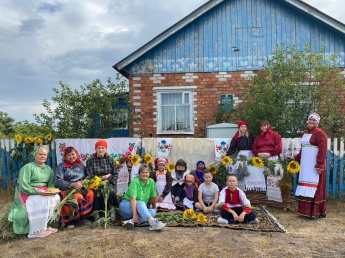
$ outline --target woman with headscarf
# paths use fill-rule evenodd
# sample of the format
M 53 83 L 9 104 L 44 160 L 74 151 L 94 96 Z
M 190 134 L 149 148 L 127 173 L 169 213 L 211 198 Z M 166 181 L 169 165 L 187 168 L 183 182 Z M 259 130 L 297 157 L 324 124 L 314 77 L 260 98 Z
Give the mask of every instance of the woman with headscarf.
M 47 226 L 48 222 L 54 215 L 53 209 L 60 201 L 60 197 L 55 190 L 55 192 L 45 192 L 49 188 L 54 188 L 54 173 L 51 167 L 50 167 L 45 164 L 48 152 L 47 147 L 43 145 L 35 148 L 32 153 L 34 161 L 23 166 L 19 173 L 18 180 L 15 192 L 15 200 L 8 218 L 9 221 L 13 222 L 13 232 L 16 234 L 28 234 L 28 238 L 41 238 L 57 232 L 58 230 Z
M 118 205 L 118 200 L 116 195 L 117 189 L 118 168 L 115 161 L 111 156 L 106 153 L 107 147 L 107 142 L 103 140 L 99 140 L 95 145 L 96 153 L 92 154 L 91 158 L 87 160 L 86 165 L 86 174 L 92 177 L 96 176 L 100 177 L 103 182 L 108 184 L 110 191 L 110 195 L 108 199 L 108 204 L 111 211 L 109 216 L 111 220 L 115 221 L 115 212 L 114 207 Z M 94 191 L 94 196 L 93 211 L 105 211 L 105 204 L 104 199 L 102 193 L 102 187 L 100 187 Z M 95 217 L 95 221 L 99 221 L 99 213 L 96 213 Z
M 326 188 L 325 184 L 326 180 L 326 170 L 327 148 L 327 136 L 325 132 L 318 127 L 320 120 L 320 116 L 317 114 L 311 114 L 308 118 L 308 129 L 303 132 L 301 143 L 302 147 L 299 154 L 293 157 L 287 157 L 285 158 L 294 159 L 300 162 L 300 169 L 297 189 L 295 194 L 296 194 L 298 201 L 298 213 L 311 219 L 324 218 L 326 217 Z
M 243 155 L 250 159 L 254 157 L 254 156 L 251 150 L 252 150 L 252 146 L 254 142 L 255 138 L 253 135 L 248 132 L 248 124 L 245 122 L 240 122 L 238 127 L 238 131 L 232 139 L 230 145 L 230 146 L 225 156 L 229 156 L 233 154 L 238 150 L 239 152 L 237 156 L 238 160 L 240 157 L 240 155 Z
M 282 151 L 282 145 L 283 147 L 281 135 L 276 132 L 274 132 L 268 121 L 262 121 L 260 124 L 260 129 L 262 133 L 257 137 L 255 139 L 252 147 L 252 151 L 254 155 L 264 159 L 269 159 L 273 160 L 278 159 L 280 154 Z
M 68 192 L 73 189 L 82 190 L 82 181 L 85 177 L 85 167 L 81 162 L 79 158 L 79 153 L 74 147 L 70 146 L 65 149 L 63 156 L 63 161 L 58 166 L 56 170 L 55 179 L 55 184 L 61 191 L 61 197 L 65 198 Z M 63 205 L 60 215 L 60 223 L 65 223 L 67 226 L 67 228 L 74 228 L 74 225 L 80 222 L 83 224 L 89 224 L 91 223 L 88 219 L 93 207 L 94 194 L 92 190 L 88 190 L 87 192 L 80 192 L 72 195 L 77 198 L 78 204 L 78 208 L 76 208 L 74 212 L 74 216 L 73 220 L 70 220 L 69 216 L 71 208 L 69 205 Z

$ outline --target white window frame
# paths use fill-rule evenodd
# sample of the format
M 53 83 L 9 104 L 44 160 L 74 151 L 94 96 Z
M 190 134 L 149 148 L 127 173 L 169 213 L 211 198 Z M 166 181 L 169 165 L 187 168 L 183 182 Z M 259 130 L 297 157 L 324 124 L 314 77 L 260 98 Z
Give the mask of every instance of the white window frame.
M 194 105 L 193 98 L 194 100 L 193 89 L 197 89 L 197 86 L 175 86 L 171 87 L 155 87 L 152 89 L 157 91 L 157 134 L 194 134 Z M 172 130 L 166 131 L 162 130 L 162 120 L 163 122 L 161 106 L 162 108 L 161 102 L 162 98 L 161 96 L 165 93 L 182 93 L 182 96 L 184 96 L 184 93 L 189 93 L 190 115 L 189 124 L 190 122 L 190 131 L 177 131 L 179 130 L 173 131 Z

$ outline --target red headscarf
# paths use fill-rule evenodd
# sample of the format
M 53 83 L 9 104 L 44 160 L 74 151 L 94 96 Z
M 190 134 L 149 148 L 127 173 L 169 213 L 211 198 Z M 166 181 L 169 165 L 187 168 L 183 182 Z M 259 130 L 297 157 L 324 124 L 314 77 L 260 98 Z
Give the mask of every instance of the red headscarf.
M 155 169 L 158 170 L 158 164 L 160 163 L 164 163 L 166 167 L 168 163 L 168 159 L 166 158 L 156 158 L 154 162 L 155 164 Z
M 264 135 L 266 140 L 269 139 L 269 134 L 273 129 L 270 125 L 268 121 L 266 121 L 267 126 L 268 128 L 266 132 L 262 132 L 260 136 L 260 137 L 264 137 Z M 260 124 L 260 128 L 261 130 L 261 126 Z
M 100 141 L 96 142 L 95 146 L 95 150 L 98 148 L 96 147 L 102 146 L 106 147 L 104 148 L 107 149 L 107 142 L 103 140 L 98 140 Z M 97 154 L 98 153 L 93 153 L 92 156 L 96 156 Z
M 239 123 L 238 128 L 238 129 L 243 125 L 247 126 L 248 128 L 248 124 L 245 122 L 243 121 Z M 236 143 L 239 137 L 239 130 L 235 135 L 236 136 L 234 136 Z
M 66 154 L 64 150 L 63 159 L 65 163 L 65 167 L 68 168 L 77 163 L 77 164 L 81 164 L 81 162 L 79 158 L 79 154 L 77 150 L 73 147 L 71 146 L 69 146 L 65 149 L 69 148 L 73 148 L 76 154 L 77 158 L 72 164 L 66 157 Z

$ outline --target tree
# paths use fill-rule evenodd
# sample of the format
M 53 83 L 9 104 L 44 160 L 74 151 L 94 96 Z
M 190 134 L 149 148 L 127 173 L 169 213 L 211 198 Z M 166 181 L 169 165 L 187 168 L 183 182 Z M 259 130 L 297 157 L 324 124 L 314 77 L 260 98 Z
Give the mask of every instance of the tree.
M 101 138 L 110 137 L 112 132 L 120 126 L 118 125 L 128 124 L 131 117 L 129 110 L 129 100 L 128 87 L 127 83 L 123 77 L 117 74 L 115 85 L 109 77 L 107 85 L 103 85 L 101 81 L 98 79 L 73 91 L 70 86 L 60 81 L 61 89 L 54 88 L 53 91 L 57 94 L 52 99 L 53 105 L 48 100 L 44 100 L 43 105 L 46 109 L 47 113 L 41 113 L 40 115 L 34 114 L 36 121 L 45 127 L 55 130 L 55 138 L 82 138 L 86 137 L 91 138 Z
M 253 80 L 243 85 L 245 101 L 235 110 L 235 116 L 241 120 L 247 121 L 250 127 L 258 134 L 260 121 L 264 120 L 268 120 L 277 132 L 284 137 L 295 137 L 305 130 L 308 115 L 313 112 L 318 112 L 321 117 L 321 122 L 320 126 L 325 130 L 329 137 L 335 137 L 343 134 L 342 128 L 344 128 L 345 121 L 344 112 L 344 91 L 344 79 L 337 63 L 338 58 L 334 55 L 326 56 L 324 47 L 321 52 L 312 52 L 310 44 L 305 44 L 304 49 L 299 51 L 295 46 L 281 45 L 281 49 L 277 48 L 274 52 L 272 56 L 267 59 L 267 65 L 255 76 Z
M 0 137 L 11 137 L 13 136 L 15 131 L 14 130 L 14 123 L 15 119 L 9 116 L 7 113 L 3 112 L 0 111 Z
M 18 135 L 22 136 L 22 138 L 25 138 L 27 136 L 33 137 L 38 136 L 43 137 L 48 134 L 51 134 L 51 129 L 49 128 L 43 127 L 39 125 L 33 123 L 29 123 L 28 120 L 24 120 L 23 122 L 19 122 L 15 123 L 14 127 L 15 129 L 15 134 Z

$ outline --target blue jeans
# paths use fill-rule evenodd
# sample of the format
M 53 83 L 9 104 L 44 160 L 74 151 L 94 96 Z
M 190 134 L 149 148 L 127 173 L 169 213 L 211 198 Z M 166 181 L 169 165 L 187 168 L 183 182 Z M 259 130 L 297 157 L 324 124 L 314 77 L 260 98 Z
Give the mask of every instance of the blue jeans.
M 137 205 L 136 209 L 139 216 L 140 221 L 138 224 L 145 222 L 148 222 L 148 218 L 151 217 L 155 217 L 156 213 L 157 212 L 153 209 L 148 209 L 146 203 L 142 201 L 136 201 Z M 119 206 L 121 213 L 121 217 L 126 220 L 134 218 L 133 217 L 133 213 L 130 204 L 130 202 L 126 200 L 122 200 L 122 201 Z

